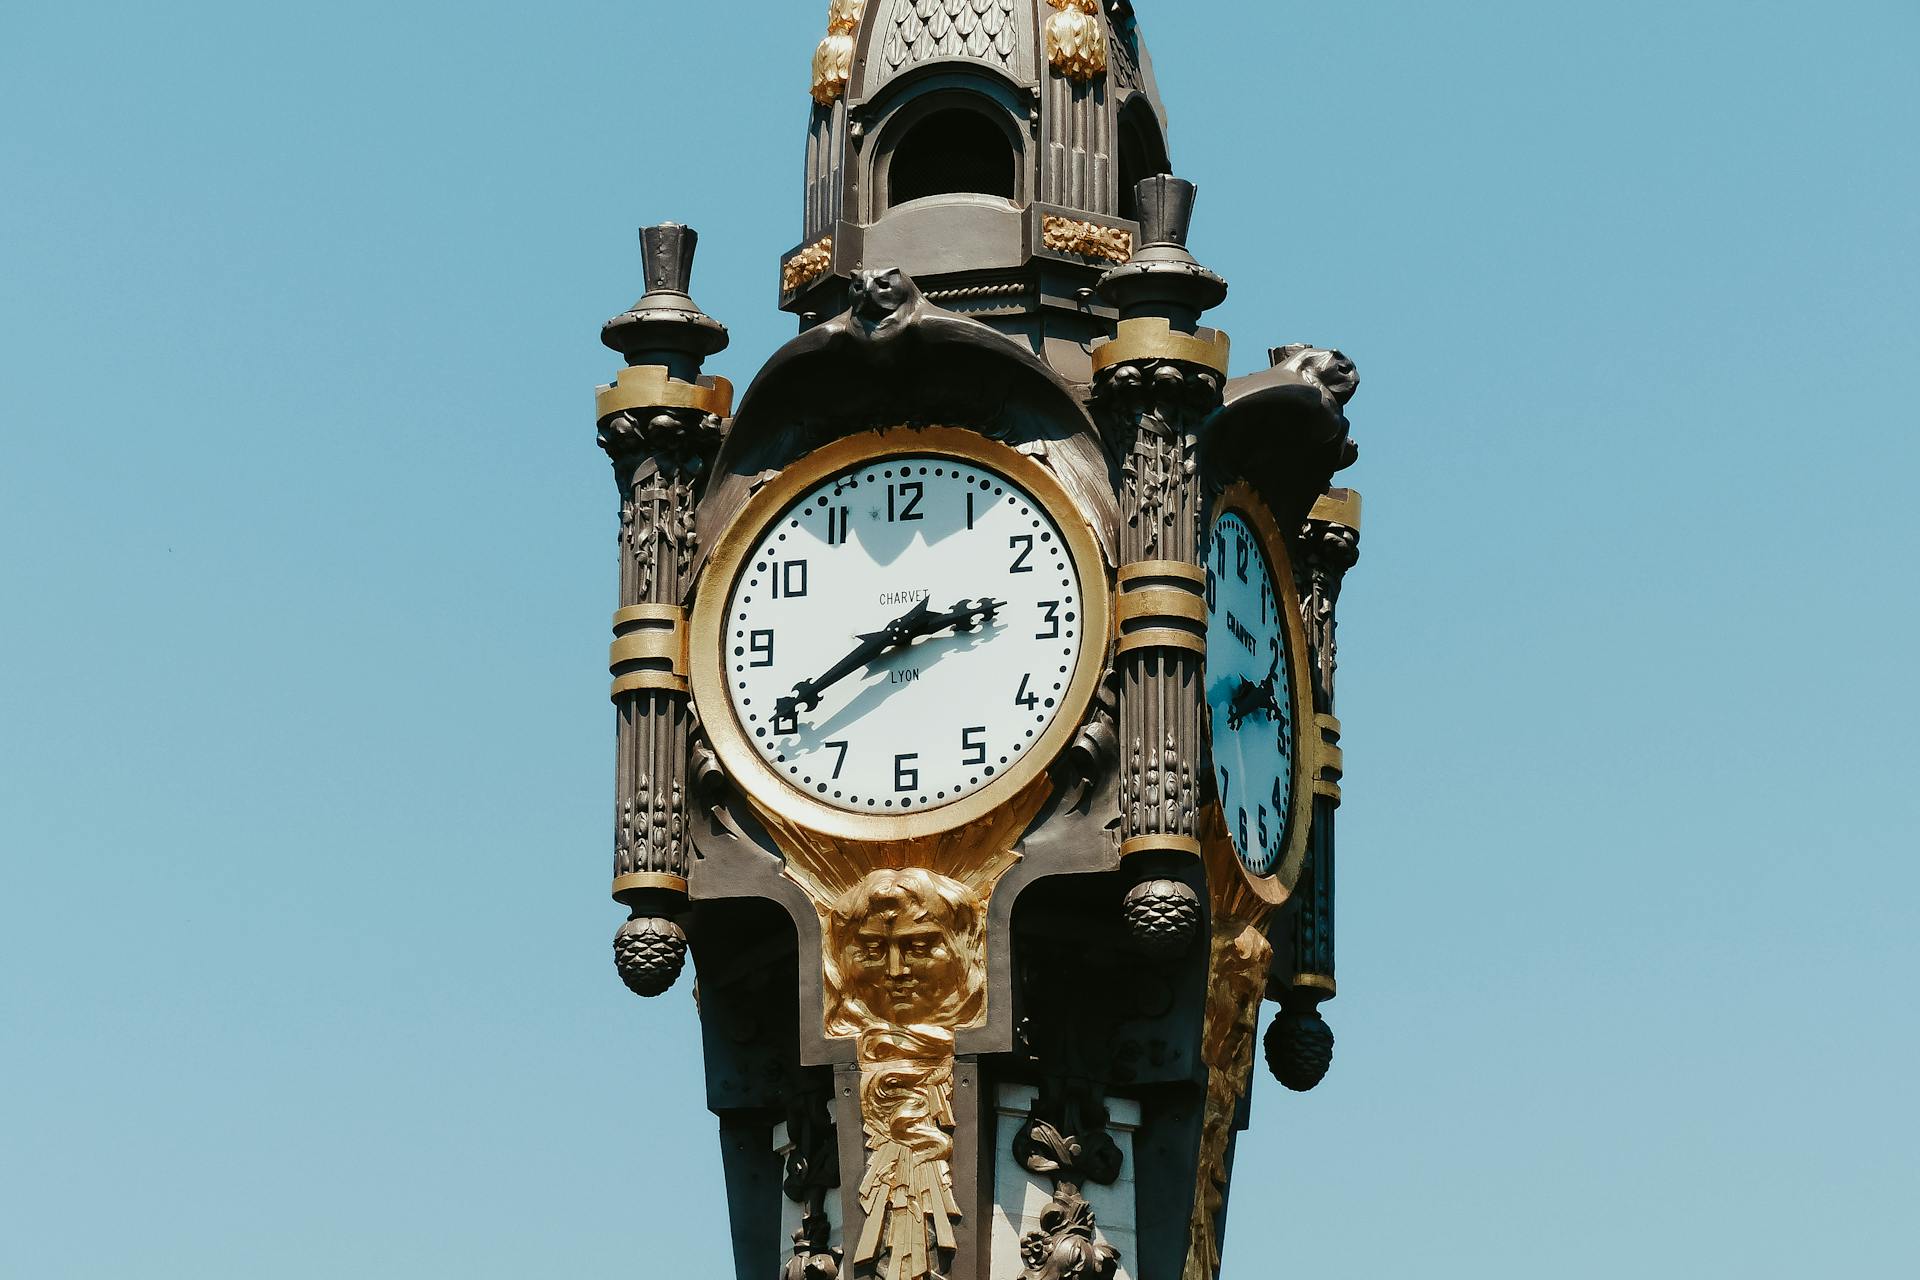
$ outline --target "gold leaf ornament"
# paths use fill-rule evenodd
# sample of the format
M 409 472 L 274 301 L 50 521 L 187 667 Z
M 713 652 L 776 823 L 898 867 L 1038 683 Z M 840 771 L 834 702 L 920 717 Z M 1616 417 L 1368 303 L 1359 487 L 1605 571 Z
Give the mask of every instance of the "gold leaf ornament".
M 828 33 L 819 44 L 813 56 L 811 95 L 816 102 L 824 106 L 836 101 L 845 91 L 850 78 L 854 49 L 854 34 L 864 13 L 867 0 L 829 0 Z
M 1047 0 L 1058 11 L 1048 19 L 1045 29 L 1045 43 L 1048 58 L 1054 69 L 1075 83 L 1085 83 L 1103 74 L 1107 68 L 1107 53 L 1104 29 L 1098 17 L 1097 0 Z

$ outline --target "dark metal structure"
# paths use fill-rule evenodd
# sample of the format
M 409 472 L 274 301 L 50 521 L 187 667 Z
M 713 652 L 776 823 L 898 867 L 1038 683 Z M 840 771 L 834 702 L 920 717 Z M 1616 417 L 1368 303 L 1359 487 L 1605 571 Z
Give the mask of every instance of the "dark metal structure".
M 710 1107 L 719 1119 L 737 1276 L 1205 1279 L 1215 1275 L 1262 997 L 1278 1003 L 1265 1054 L 1283 1084 L 1304 1091 L 1326 1074 L 1333 1040 L 1317 1008 L 1333 994 L 1334 820 L 1342 768 L 1333 699 L 1335 615 L 1342 579 L 1357 557 L 1359 497 L 1330 480 L 1356 458 L 1344 410 L 1358 379 L 1339 351 L 1281 345 L 1261 372 L 1229 379 L 1226 336 L 1200 323 L 1228 286 L 1187 250 L 1195 188 L 1170 175 L 1166 116 L 1131 4 L 1121 0 L 833 0 L 813 63 L 802 238 L 779 264 L 779 304 L 801 323 L 742 396 L 703 369 L 728 336 L 689 296 L 695 233 L 671 224 L 641 230 L 646 295 L 602 331 L 627 366 L 598 394 L 597 425 L 620 491 L 620 592 L 610 655 L 618 743 L 613 896 L 631 913 L 614 941 L 621 978 L 639 995 L 658 995 L 695 959 Z M 732 667 L 773 653 L 734 611 L 769 571 L 753 539 L 803 535 L 799 504 L 851 489 L 875 466 L 933 458 L 1030 497 L 1085 611 L 1029 753 L 968 794 L 912 812 L 863 811 L 787 779 Z M 870 600 L 848 596 L 849 633 L 865 637 L 849 670 L 882 698 L 891 660 L 963 631 L 983 688 L 1018 621 L 997 598 L 863 632 Z M 770 727 L 794 753 L 823 687 L 803 678 Z M 1272 780 L 1244 799 L 1246 761 Z M 1226 676 L 1223 656 L 1244 652 L 1250 675 Z M 855 543 L 827 515 L 827 545 Z

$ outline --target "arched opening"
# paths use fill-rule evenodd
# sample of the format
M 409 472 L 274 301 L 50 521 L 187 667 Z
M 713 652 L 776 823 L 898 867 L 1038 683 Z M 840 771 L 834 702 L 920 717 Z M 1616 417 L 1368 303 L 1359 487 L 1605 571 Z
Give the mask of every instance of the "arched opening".
M 1005 130 L 982 112 L 963 107 L 948 107 L 928 114 L 913 124 L 892 150 L 887 168 L 886 201 L 888 208 L 927 196 L 957 193 L 978 193 L 1012 199 L 1016 196 L 1017 168 L 1014 147 Z
M 1169 162 L 1165 145 L 1152 109 L 1143 98 L 1135 96 L 1122 109 L 1119 130 L 1119 173 L 1118 210 L 1122 217 L 1138 220 L 1136 188 L 1141 179 L 1169 172 Z

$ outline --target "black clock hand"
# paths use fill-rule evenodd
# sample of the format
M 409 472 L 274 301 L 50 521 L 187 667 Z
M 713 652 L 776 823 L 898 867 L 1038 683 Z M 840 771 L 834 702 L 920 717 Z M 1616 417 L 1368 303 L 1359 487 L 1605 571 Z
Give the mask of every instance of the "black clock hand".
M 914 607 L 875 632 L 858 635 L 859 645 L 819 677 L 798 682 L 790 694 L 775 701 L 775 715 L 782 720 L 791 720 L 801 710 L 811 710 L 819 704 L 821 694 L 844 677 L 867 667 L 891 650 L 903 649 L 919 639 L 947 629 L 966 630 L 993 619 L 1002 603 L 991 599 L 975 601 L 962 600 L 951 609 L 938 613 L 932 611 L 923 597 Z
M 1280 713 L 1275 690 L 1280 659 L 1277 646 L 1272 666 L 1266 677 L 1257 684 L 1242 677 L 1229 700 L 1228 727 L 1236 730 L 1256 711 L 1266 711 L 1271 717 Z

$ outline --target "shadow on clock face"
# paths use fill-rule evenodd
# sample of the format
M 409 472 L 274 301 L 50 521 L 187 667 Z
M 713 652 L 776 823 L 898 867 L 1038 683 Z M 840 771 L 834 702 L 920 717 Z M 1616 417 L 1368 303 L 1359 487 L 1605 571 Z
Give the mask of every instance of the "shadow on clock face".
M 904 686 L 895 685 L 891 678 L 895 671 L 910 666 L 919 672 L 916 682 L 927 679 L 929 670 L 952 657 L 975 650 L 1006 629 L 1005 624 L 997 621 L 981 629 L 969 632 L 951 633 L 921 641 L 876 663 L 871 674 L 876 677 L 842 707 L 818 725 L 804 723 L 797 733 L 780 739 L 781 751 L 791 759 L 798 760 L 822 751 L 824 742 L 861 720 Z

